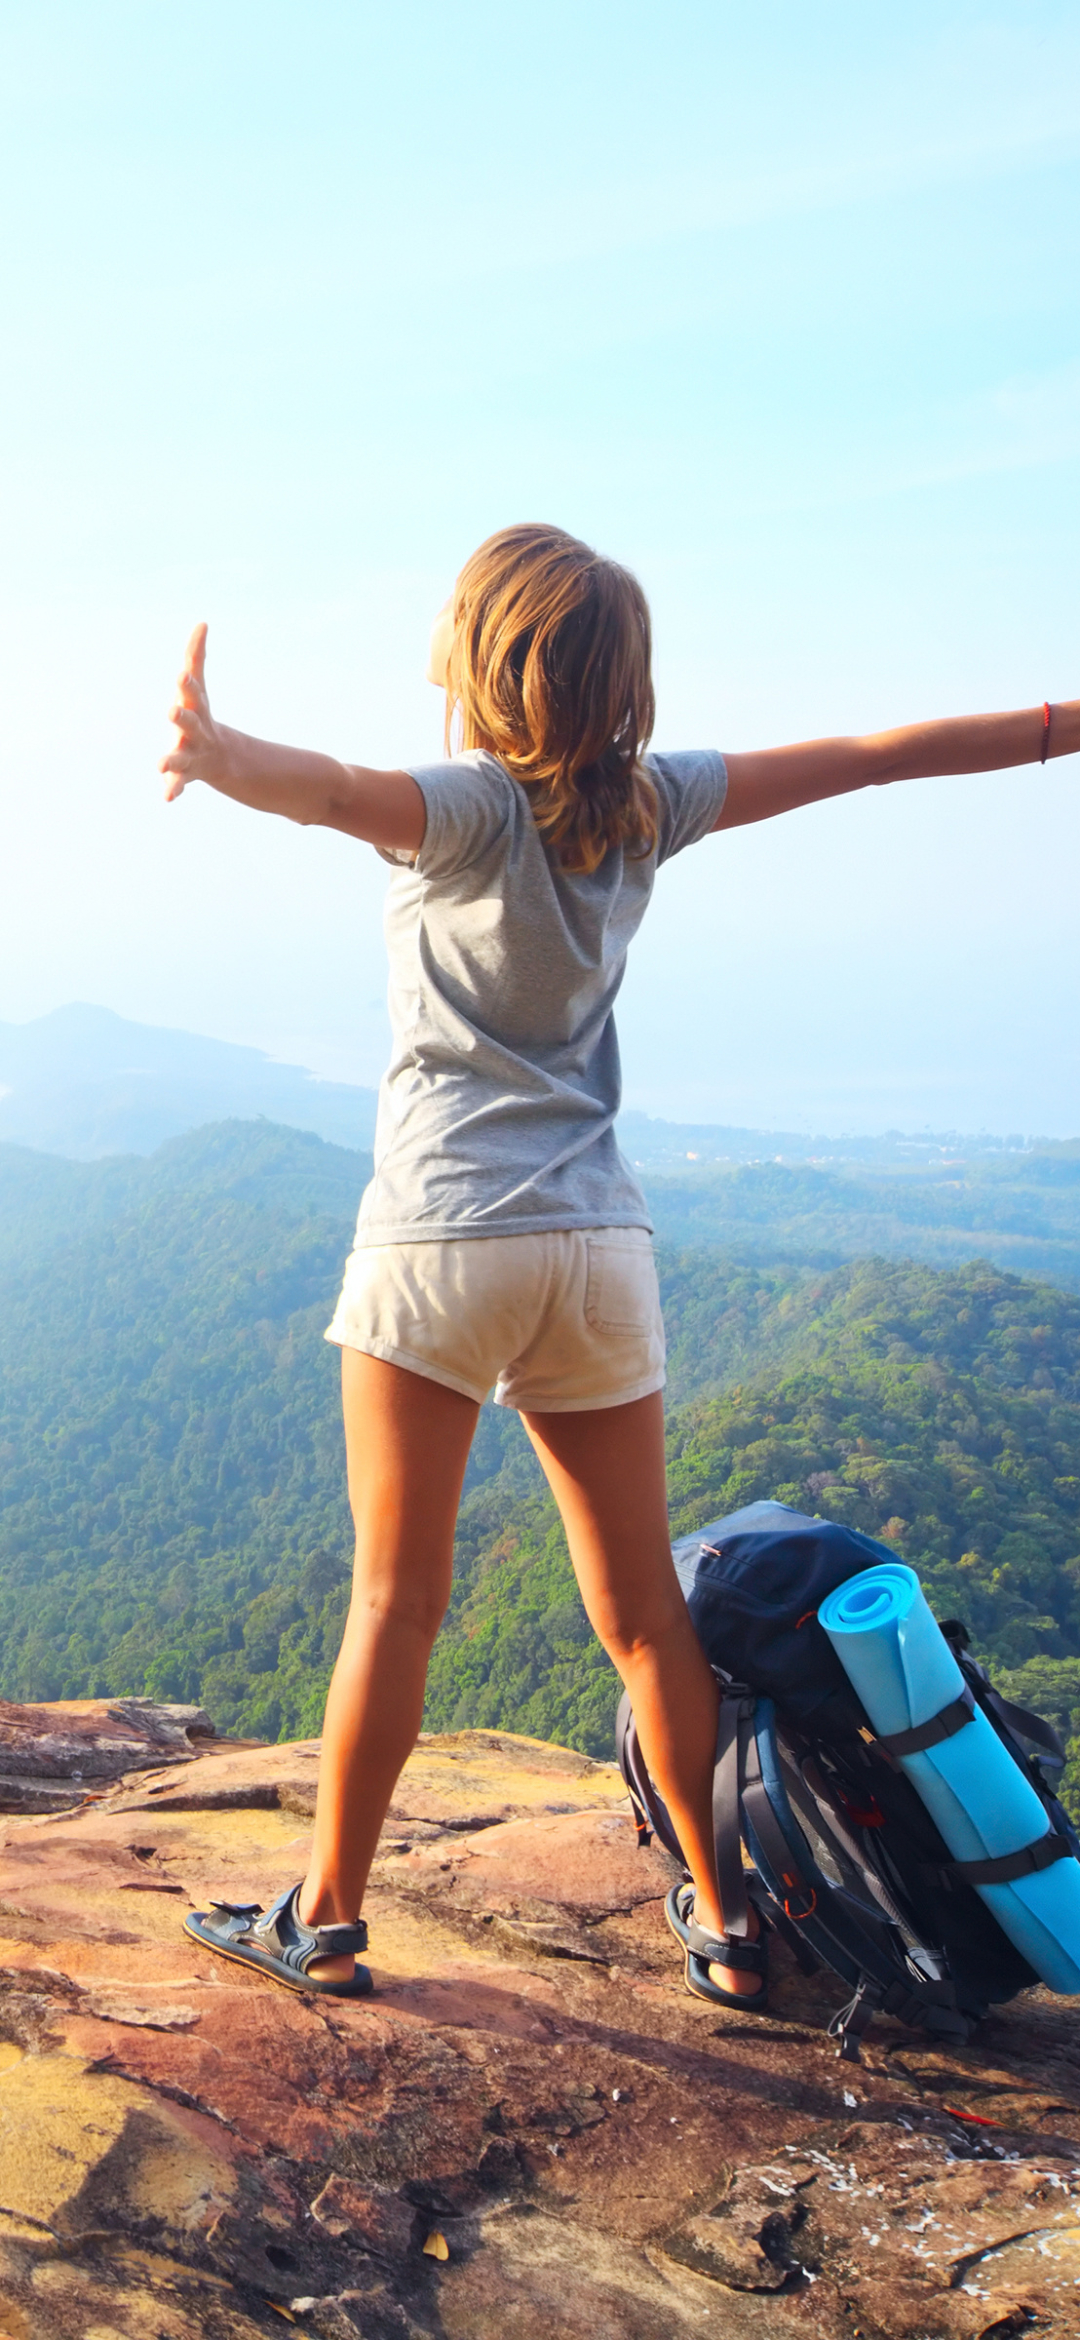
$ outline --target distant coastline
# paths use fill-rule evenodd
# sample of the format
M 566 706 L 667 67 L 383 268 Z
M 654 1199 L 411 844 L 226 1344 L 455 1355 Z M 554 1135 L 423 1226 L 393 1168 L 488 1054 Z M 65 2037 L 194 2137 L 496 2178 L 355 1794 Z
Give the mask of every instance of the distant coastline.
M 181 1030 L 139 1023 L 92 1004 L 74 1003 L 26 1023 L 0 1023 L 0 1140 L 88 1162 L 125 1154 L 150 1155 L 164 1142 L 216 1121 L 262 1119 L 315 1134 L 328 1143 L 365 1151 L 374 1143 L 376 1088 L 322 1079 L 305 1067 L 277 1061 L 262 1050 Z M 737 1165 L 781 1164 L 899 1174 L 912 1171 L 943 1176 L 948 1170 L 1014 1163 L 1026 1155 L 1080 1156 L 1080 1139 L 1052 1140 L 1033 1134 L 889 1129 L 878 1135 L 843 1135 L 665 1120 L 628 1107 L 617 1123 L 621 1148 L 640 1171 L 687 1179 Z

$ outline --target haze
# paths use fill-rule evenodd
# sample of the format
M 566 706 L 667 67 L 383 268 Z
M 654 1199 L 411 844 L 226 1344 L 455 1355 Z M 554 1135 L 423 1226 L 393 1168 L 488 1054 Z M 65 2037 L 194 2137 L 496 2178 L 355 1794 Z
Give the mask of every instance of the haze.
M 367 848 L 259 820 L 196 789 L 167 809 L 156 772 L 173 674 L 190 624 L 209 618 L 211 692 L 226 721 L 362 759 L 398 763 L 439 755 L 441 708 L 422 675 L 428 625 L 466 551 L 495 525 L 521 516 L 556 519 L 636 567 L 654 604 L 661 746 L 744 745 L 1080 693 L 1076 576 L 1080 463 L 1080 21 L 1073 5 L 691 5 L 375 6 L 44 2 L 6 15 L 0 37 L 6 365 L 0 395 L 4 527 L 0 1021 L 32 1019 L 70 1000 L 263 1048 L 337 1079 L 376 1080 L 383 1058 L 382 865 Z M 864 1131 L 898 1125 L 1076 1133 L 1078 765 L 915 786 L 710 841 L 665 872 L 623 996 L 626 1103 L 673 1119 Z

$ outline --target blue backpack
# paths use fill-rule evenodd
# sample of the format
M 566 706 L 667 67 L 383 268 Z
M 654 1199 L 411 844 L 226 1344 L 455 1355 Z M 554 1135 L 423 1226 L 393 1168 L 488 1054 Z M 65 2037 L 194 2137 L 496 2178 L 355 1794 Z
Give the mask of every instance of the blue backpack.
M 717 1863 L 724 1912 L 735 1922 L 753 1899 L 762 1918 L 787 1941 L 804 1973 L 830 1967 L 850 1993 L 829 2027 L 845 2060 L 858 2061 L 860 2040 L 876 2011 L 953 2042 L 964 2041 L 989 2008 L 1040 1980 L 962 1873 L 912 1784 L 871 1726 L 816 1614 L 827 1595 L 854 1575 L 896 1556 L 856 1531 L 764 1501 L 706 1527 L 673 1547 L 676 1566 L 697 1632 L 723 1693 L 713 1792 Z M 1064 1850 L 1080 1856 L 1080 1842 L 1053 1790 L 1066 1756 L 1050 1724 L 1002 1699 L 969 1653 L 963 1624 L 951 1619 L 942 1625 L 966 1684 L 1010 1755 L 1034 1786 Z M 670 1817 L 645 1765 L 628 1698 L 623 1698 L 616 1721 L 617 1750 L 642 1844 L 654 1833 L 678 1861 L 684 1859 Z

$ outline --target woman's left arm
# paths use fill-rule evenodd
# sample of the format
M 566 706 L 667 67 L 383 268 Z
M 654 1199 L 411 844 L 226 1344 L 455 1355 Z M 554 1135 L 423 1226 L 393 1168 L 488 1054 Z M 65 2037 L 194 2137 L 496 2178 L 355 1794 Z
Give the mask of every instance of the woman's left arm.
M 1045 728 L 1044 709 L 1040 707 L 924 723 L 873 735 L 809 741 L 782 748 L 725 756 L 729 783 L 724 805 L 715 827 L 720 830 L 763 820 L 793 809 L 856 790 L 916 778 L 991 771 L 1042 760 Z M 1080 702 L 1054 702 L 1046 745 L 1047 759 L 1080 751 Z

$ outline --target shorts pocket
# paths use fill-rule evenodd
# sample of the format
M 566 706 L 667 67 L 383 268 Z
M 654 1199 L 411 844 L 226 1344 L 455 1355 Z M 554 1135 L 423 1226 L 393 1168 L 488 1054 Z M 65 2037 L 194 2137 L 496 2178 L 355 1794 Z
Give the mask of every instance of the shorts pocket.
M 655 1263 L 651 1243 L 586 1238 L 588 1263 L 585 1308 L 586 1321 L 591 1328 L 605 1334 L 642 1336 L 653 1330 L 659 1314 Z

